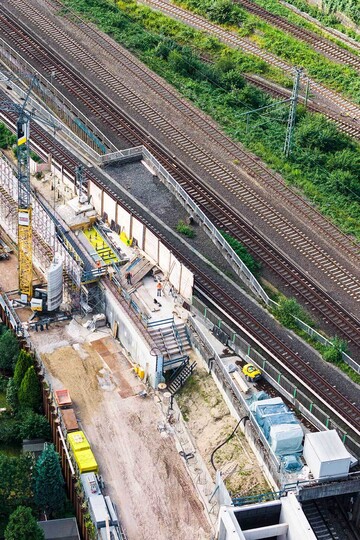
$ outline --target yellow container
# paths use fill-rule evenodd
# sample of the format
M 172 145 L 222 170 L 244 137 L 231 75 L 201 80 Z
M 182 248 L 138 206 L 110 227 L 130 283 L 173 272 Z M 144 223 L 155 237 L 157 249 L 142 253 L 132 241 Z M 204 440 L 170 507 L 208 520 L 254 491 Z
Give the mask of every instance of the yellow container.
M 70 433 L 67 435 L 67 439 L 71 448 L 74 453 L 74 455 L 77 451 L 82 450 L 89 449 L 90 445 L 82 431 L 77 431 Z
M 80 473 L 93 472 L 98 472 L 98 466 L 94 456 L 91 449 L 84 449 L 82 450 L 78 450 L 74 453 L 75 459 L 79 469 Z
M 144 379 L 145 375 L 145 370 L 141 367 L 139 367 L 138 372 L 138 376 L 142 379 Z

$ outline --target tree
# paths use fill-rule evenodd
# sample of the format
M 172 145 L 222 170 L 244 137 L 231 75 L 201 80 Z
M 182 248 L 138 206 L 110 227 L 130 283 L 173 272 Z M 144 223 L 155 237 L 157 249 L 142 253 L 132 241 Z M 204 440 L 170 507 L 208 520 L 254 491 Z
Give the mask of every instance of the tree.
M 24 377 L 29 367 L 35 364 L 32 357 L 27 351 L 21 350 L 18 356 L 15 367 L 14 374 L 14 381 L 17 387 L 19 388 Z
M 45 538 L 44 533 L 37 523 L 35 518 L 33 516 L 30 507 L 19 506 L 11 515 L 4 534 L 5 540 L 42 540 Z
M 48 517 L 60 512 L 63 510 L 65 502 L 64 481 L 62 476 L 58 453 L 55 450 L 53 444 L 46 444 L 44 449 L 36 464 L 35 470 L 34 497 L 35 502 L 41 511 L 44 511 Z
M 29 408 L 35 411 L 38 410 L 41 402 L 41 389 L 39 380 L 33 365 L 27 371 L 21 383 L 18 393 L 19 403 L 21 406 Z
M 7 371 L 13 371 L 19 352 L 19 344 L 17 339 L 13 333 L 8 329 L 0 338 L 0 369 Z
M 6 390 L 6 401 L 7 405 L 13 412 L 17 410 L 18 406 L 18 390 L 13 378 L 9 378 Z
M 21 417 L 20 426 L 20 434 L 23 439 L 41 438 L 50 439 L 51 434 L 50 430 L 50 426 L 46 418 L 42 415 L 34 412 L 28 409 Z
M 1 512 L 11 511 L 19 505 L 26 505 L 31 503 L 33 498 L 33 474 L 35 463 L 34 454 L 30 453 L 22 454 L 18 457 L 11 457 L 0 453 L 0 490 Z

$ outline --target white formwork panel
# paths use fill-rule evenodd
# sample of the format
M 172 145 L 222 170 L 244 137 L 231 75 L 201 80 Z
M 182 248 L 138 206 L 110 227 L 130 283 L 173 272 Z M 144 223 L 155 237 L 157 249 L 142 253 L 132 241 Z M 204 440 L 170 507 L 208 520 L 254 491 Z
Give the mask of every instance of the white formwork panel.
M 115 221 L 116 217 L 116 201 L 109 195 L 104 191 L 103 208 L 103 212 L 107 213 L 109 224 L 112 220 Z
M 155 234 L 154 234 L 148 229 L 146 229 L 144 250 L 147 255 L 157 263 L 158 263 L 158 259 L 159 241 Z
M 160 242 L 159 245 L 159 265 L 162 271 L 166 274 L 168 274 L 170 270 L 171 254 L 169 249 L 167 248 Z
M 130 224 L 131 216 L 128 211 L 118 204 L 117 207 L 117 224 L 120 226 L 121 232 L 125 232 L 125 233 L 129 238 L 130 234 Z
M 99 215 L 101 215 L 102 210 L 101 206 L 102 196 L 102 189 L 97 186 L 92 182 L 90 180 L 88 187 L 89 191 L 89 195 L 93 196 L 92 197 L 91 201 L 92 203 Z
M 181 273 L 180 288 L 180 293 L 183 297 L 189 301 L 191 300 L 194 280 L 194 276 L 192 272 L 188 269 L 182 265 Z
M 144 241 L 144 232 L 145 228 L 143 224 L 138 220 L 136 218 L 132 217 L 132 238 L 136 240 L 140 249 L 144 250 L 143 239 Z
M 175 287 L 175 290 L 180 291 L 181 283 L 181 264 L 171 253 L 170 269 L 169 280 L 171 284 Z

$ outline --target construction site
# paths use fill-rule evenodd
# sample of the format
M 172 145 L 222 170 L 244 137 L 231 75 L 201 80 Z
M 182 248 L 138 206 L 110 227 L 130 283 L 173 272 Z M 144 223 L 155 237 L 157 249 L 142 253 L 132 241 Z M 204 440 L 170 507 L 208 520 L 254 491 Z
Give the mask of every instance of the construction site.
M 0 154 L 0 307 L 2 319 L 34 354 L 58 418 L 64 455 L 73 476 L 81 481 L 98 539 L 108 539 L 211 540 L 270 538 L 302 540 L 319 538 L 312 529 L 311 516 L 318 508 L 311 504 L 321 490 L 324 498 L 341 494 L 356 516 L 359 505 L 359 476 L 347 477 L 357 465 L 356 452 L 334 428 L 323 429 L 314 406 L 307 417 L 301 417 L 294 403 L 295 394 L 280 392 L 280 376 L 266 377 L 259 352 L 250 353 L 250 345 L 225 326 L 229 319 L 207 303 L 204 294 L 195 296 L 196 279 L 184 253 L 200 268 L 206 266 L 223 277 L 235 274 L 218 239 L 215 243 L 195 219 L 191 199 L 181 192 L 181 187 L 144 146 L 95 156 L 95 151 L 57 119 L 51 118 L 58 128 L 56 140 L 52 138 L 47 109 L 48 127 L 40 128 L 30 109 L 42 110 L 31 91 L 35 81 L 27 89 L 3 75 L 0 116 L 16 136 L 17 155 L 8 149 Z M 191 243 L 178 232 L 179 221 L 196 228 L 196 239 Z M 30 135 L 33 131 L 42 136 L 44 145 Z M 215 235 L 216 229 L 211 223 L 206 226 Z

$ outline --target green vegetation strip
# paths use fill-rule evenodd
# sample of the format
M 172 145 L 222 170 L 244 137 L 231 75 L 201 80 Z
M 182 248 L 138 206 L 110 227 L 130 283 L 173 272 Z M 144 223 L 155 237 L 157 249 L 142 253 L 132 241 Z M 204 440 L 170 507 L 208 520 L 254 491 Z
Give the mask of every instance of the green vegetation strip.
M 174 0 L 180 5 L 194 11 L 231 30 L 238 30 L 239 34 L 249 38 L 257 44 L 260 48 L 265 49 L 293 65 L 304 67 L 311 77 L 329 87 L 346 95 L 357 103 L 360 103 L 360 78 L 358 72 L 353 68 L 333 62 L 314 50 L 310 45 L 273 26 L 262 19 L 247 12 L 229 0 Z M 213 9 L 217 5 L 217 10 Z
M 0 536 L 8 540 L 42 540 L 44 535 L 37 525 L 37 519 L 45 513 L 48 518 L 64 517 L 71 512 L 71 505 L 66 499 L 59 457 L 51 443 L 47 445 L 37 461 L 33 452 L 20 453 L 22 439 L 38 439 L 51 440 L 50 426 L 42 412 L 42 396 L 40 382 L 35 370 L 34 358 L 28 352 L 19 349 L 18 341 L 14 334 L 0 323 L 0 390 L 1 404 L 7 409 L 0 414 Z
M 77 10 L 123 45 L 139 56 L 141 60 L 175 87 L 184 96 L 217 121 L 227 134 L 263 159 L 268 165 L 282 174 L 288 183 L 302 190 L 305 195 L 346 232 L 360 237 L 360 184 L 359 180 L 360 160 L 359 145 L 337 130 L 336 126 L 321 116 L 308 113 L 299 105 L 292 157 L 285 160 L 282 150 L 284 142 L 288 112 L 288 106 L 275 107 L 263 114 L 252 114 L 247 122 L 244 112 L 273 103 L 268 95 L 245 82 L 242 73 L 266 71 L 264 63 L 223 46 L 215 39 L 131 1 L 116 5 L 105 0 L 65 0 L 66 4 Z M 205 55 L 215 63 L 210 65 L 199 58 Z
M 356 51 L 350 46 L 345 45 L 342 41 L 328 34 L 314 23 L 297 14 L 289 8 L 281 3 L 277 0 L 256 0 L 256 4 L 260 5 L 272 13 L 287 19 L 300 27 L 302 27 L 324 36 L 328 39 L 336 43 L 342 47 L 356 53 Z M 316 19 L 325 26 L 336 29 L 349 36 L 360 41 L 360 35 L 353 30 L 344 26 L 334 14 L 322 11 L 314 5 L 310 5 L 304 0 L 287 0 L 287 3 L 292 5 L 296 8 Z

